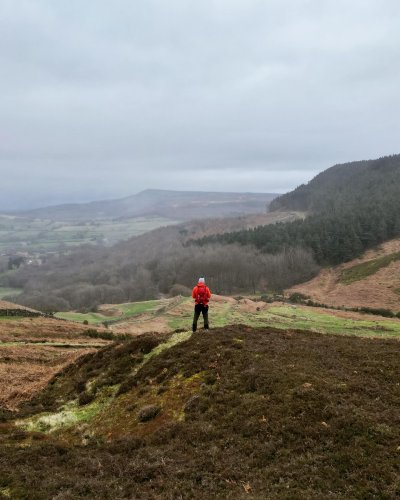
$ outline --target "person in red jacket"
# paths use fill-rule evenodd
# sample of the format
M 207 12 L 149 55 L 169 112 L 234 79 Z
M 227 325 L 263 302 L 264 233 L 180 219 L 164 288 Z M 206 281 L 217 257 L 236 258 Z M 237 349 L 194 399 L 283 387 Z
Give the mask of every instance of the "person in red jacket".
M 193 320 L 192 330 L 194 333 L 197 329 L 197 323 L 201 313 L 203 315 L 204 323 L 204 329 L 209 330 L 208 311 L 208 303 L 211 296 L 211 293 L 208 287 L 206 286 L 204 278 L 199 278 L 198 283 L 193 289 L 192 296 L 195 301 L 194 315 Z

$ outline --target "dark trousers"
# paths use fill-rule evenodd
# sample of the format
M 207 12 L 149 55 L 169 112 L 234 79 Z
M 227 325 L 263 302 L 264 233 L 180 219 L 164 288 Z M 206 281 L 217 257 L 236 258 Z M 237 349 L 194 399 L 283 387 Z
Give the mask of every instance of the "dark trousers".
M 194 309 L 193 326 L 193 331 L 197 331 L 197 323 L 201 313 L 203 315 L 204 323 L 204 328 L 207 329 L 209 328 L 208 315 L 208 305 L 198 304 L 196 304 Z

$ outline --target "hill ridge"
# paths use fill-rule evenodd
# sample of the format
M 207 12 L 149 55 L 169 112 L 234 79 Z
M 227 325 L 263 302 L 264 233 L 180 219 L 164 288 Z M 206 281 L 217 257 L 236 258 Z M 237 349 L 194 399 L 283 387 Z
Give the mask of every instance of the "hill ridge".
M 70 219 L 79 220 L 95 219 L 99 217 L 117 218 L 150 215 L 159 215 L 176 220 L 187 220 L 191 218 L 241 214 L 265 212 L 267 204 L 277 195 L 270 193 L 252 193 L 218 192 L 166 190 L 160 189 L 147 189 L 136 194 L 116 199 L 93 201 L 85 203 L 68 203 L 21 211 L 12 213 L 22 216 L 66 220 Z M 196 204 L 203 204 L 197 208 Z

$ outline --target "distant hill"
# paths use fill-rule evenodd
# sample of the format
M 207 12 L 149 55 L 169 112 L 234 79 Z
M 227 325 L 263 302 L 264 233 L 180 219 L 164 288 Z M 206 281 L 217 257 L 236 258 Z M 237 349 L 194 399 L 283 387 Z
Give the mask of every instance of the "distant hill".
M 30 218 L 49 219 L 61 221 L 68 220 L 91 220 L 108 218 L 112 219 L 143 216 L 160 216 L 176 220 L 187 220 L 208 217 L 214 217 L 235 216 L 256 213 L 264 213 L 270 202 L 278 195 L 271 193 L 240 193 L 173 191 L 150 189 L 125 198 L 113 200 L 97 201 L 80 204 L 66 204 L 36 209 L 17 213 L 19 215 Z

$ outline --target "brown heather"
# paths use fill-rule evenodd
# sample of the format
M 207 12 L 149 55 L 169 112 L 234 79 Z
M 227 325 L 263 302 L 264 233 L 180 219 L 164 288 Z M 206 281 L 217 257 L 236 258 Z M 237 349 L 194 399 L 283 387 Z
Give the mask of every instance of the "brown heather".
M 32 414 L 44 409 L 56 409 L 57 401 L 78 396 L 90 380 L 97 380 L 100 385 L 126 384 L 112 403 L 86 424 L 84 432 L 78 428 L 47 434 L 17 431 L 10 421 L 3 423 L 0 432 L 0 489 L 15 498 L 35 499 L 118 498 L 174 499 L 179 498 L 291 498 L 319 499 L 324 498 L 393 498 L 400 495 L 400 379 L 400 343 L 395 340 L 382 340 L 318 334 L 304 331 L 280 331 L 270 328 L 255 329 L 239 325 L 195 334 L 188 340 L 150 358 L 134 376 L 131 372 L 162 339 L 148 335 L 120 345 L 110 346 L 80 359 L 52 381 L 49 387 L 21 410 L 21 414 Z M 141 422 L 137 415 L 149 404 L 158 407 L 149 420 Z M 92 439 L 83 442 L 79 432 L 89 433 Z

